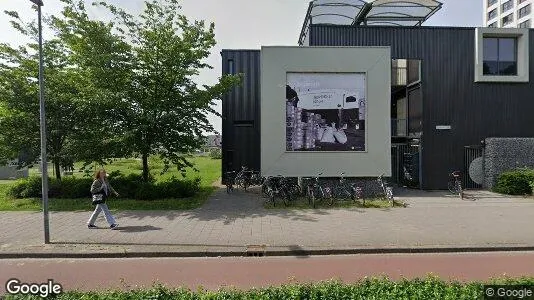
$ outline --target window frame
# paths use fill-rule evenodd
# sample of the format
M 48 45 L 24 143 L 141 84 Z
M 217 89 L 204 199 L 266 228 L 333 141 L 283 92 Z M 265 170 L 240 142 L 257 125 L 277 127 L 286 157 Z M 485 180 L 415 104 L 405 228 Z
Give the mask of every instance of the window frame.
M 501 4 L 501 13 L 505 13 L 514 8 L 514 1 L 512 0 L 508 0 L 508 1 Z M 505 7 L 506 6 L 508 7 Z
M 483 37 L 483 45 L 486 39 L 495 39 L 497 43 L 496 44 L 497 50 L 496 48 L 497 58 L 497 74 L 485 74 L 483 69 L 483 75 L 486 76 L 517 76 L 518 72 L 518 39 L 514 37 Z M 500 67 L 501 61 L 501 40 L 505 40 L 503 39 L 512 40 L 513 40 L 513 54 L 514 58 L 513 62 L 515 63 L 515 74 L 501 74 L 501 65 Z M 486 62 L 486 61 L 483 56 L 483 63 Z
M 531 12 L 531 4 L 526 5 L 518 9 L 518 20 L 524 17 L 529 15 Z M 525 12 L 522 16 L 522 11 L 526 11 L 526 14 Z
M 235 66 L 235 62 L 234 59 L 228 59 L 228 74 L 232 75 L 236 74 Z
M 497 1 L 499 0 L 487 0 L 487 7 L 490 7 L 499 2 Z
M 512 13 L 509 14 L 501 18 L 501 21 L 502 27 L 506 26 L 514 22 L 514 14 Z M 508 21 L 506 24 L 505 21 L 506 17 Z
M 511 82 L 524 83 L 529 82 L 529 69 L 530 65 L 529 52 L 529 29 L 525 28 L 492 28 L 484 27 L 484 28 L 475 28 L 475 82 Z M 517 75 L 483 75 L 484 51 L 484 37 L 492 37 L 501 38 L 512 37 L 517 39 L 517 51 L 516 55 L 517 65 Z
M 531 24 L 531 19 L 528 19 L 518 24 L 518 28 L 530 28 Z M 526 26 L 521 26 L 524 24 L 526 24 Z
M 494 9 L 488 12 L 487 16 L 488 20 L 490 20 L 495 19 L 498 15 L 498 8 L 494 8 Z M 492 17 L 492 13 L 494 13 L 494 14 Z

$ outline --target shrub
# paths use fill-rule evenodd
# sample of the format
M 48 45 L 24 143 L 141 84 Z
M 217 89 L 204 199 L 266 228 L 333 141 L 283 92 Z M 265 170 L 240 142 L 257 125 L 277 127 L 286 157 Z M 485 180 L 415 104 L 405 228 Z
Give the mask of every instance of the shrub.
M 115 172 L 110 175 L 110 183 L 121 195 L 121 197 L 126 198 L 142 200 L 151 200 L 165 198 L 182 198 L 191 197 L 200 191 L 200 177 L 193 180 L 180 180 L 174 177 L 162 182 L 155 182 L 152 177 L 148 182 L 143 182 L 141 175 L 135 174 L 124 176 L 119 172 Z M 54 198 L 64 198 L 68 199 L 77 198 L 90 198 L 90 188 L 93 178 L 82 178 L 66 177 L 61 180 L 53 178 L 49 179 L 49 197 Z M 8 189 L 7 194 L 14 198 L 34 198 L 41 197 L 41 178 L 36 176 L 18 180 L 15 184 Z
M 215 159 L 222 159 L 222 150 L 218 148 L 214 148 L 210 150 L 209 154 L 210 158 Z
M 254 299 L 258 300 L 297 299 L 433 299 L 485 299 L 483 284 L 521 285 L 526 288 L 534 283 L 534 278 L 526 278 L 515 279 L 509 278 L 492 280 L 487 282 L 471 282 L 445 281 L 435 277 L 429 277 L 425 279 L 418 279 L 393 281 L 386 278 L 368 278 L 349 284 L 333 281 L 303 284 L 295 284 L 247 290 L 247 291 L 226 288 L 218 291 L 207 291 L 201 288 L 194 291 L 182 288 L 172 289 L 157 284 L 151 288 L 137 289 L 126 291 L 95 291 L 89 292 L 69 291 L 58 295 L 54 298 L 60 300 L 83 299 L 220 299 Z M 40 299 L 39 296 L 10 295 L 5 299 Z
M 494 191 L 499 193 L 513 195 L 517 195 L 532 194 L 532 188 L 530 184 L 534 179 L 534 169 L 521 168 L 523 169 L 519 169 L 505 172 L 500 175 L 494 188 Z
M 531 194 L 534 194 L 534 180 L 532 181 L 531 181 L 529 185 L 530 185 L 531 189 Z
M 42 183 L 41 178 L 36 176 L 26 178 L 18 179 L 16 182 L 7 192 L 8 195 L 14 198 L 19 198 L 40 197 L 41 195 L 42 187 Z
M 158 183 L 158 187 L 162 192 L 164 194 L 173 198 L 182 198 L 191 197 L 195 195 L 200 189 L 200 185 L 201 179 L 198 177 L 192 180 L 180 180 L 173 176 L 171 178 L 165 181 Z

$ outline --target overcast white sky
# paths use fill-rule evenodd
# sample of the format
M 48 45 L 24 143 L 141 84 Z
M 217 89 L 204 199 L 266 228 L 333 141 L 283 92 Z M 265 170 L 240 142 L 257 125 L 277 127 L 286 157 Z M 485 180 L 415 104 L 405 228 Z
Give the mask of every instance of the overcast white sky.
M 213 84 L 221 74 L 220 61 L 220 49 L 258 49 L 263 45 L 296 45 L 306 11 L 310 0 L 182 0 L 182 13 L 194 20 L 204 20 L 215 23 L 217 44 L 207 62 L 215 68 L 202 72 L 198 79 L 198 84 Z M 462 26 L 473 27 L 482 26 L 482 0 L 442 0 L 443 8 L 424 24 L 434 26 Z M 36 17 L 36 12 L 31 9 L 31 2 L 27 0 L 0 0 L 0 10 L 17 10 L 24 20 L 30 20 Z M 0 42 L 14 44 L 20 43 L 21 39 L 20 35 L 10 27 L 7 17 L 2 13 L 0 17 Z M 143 0 L 108 0 L 108 2 L 121 6 L 134 15 L 140 12 L 143 8 Z M 61 9 L 61 2 L 57 0 L 43 0 L 45 4 L 43 8 L 43 14 L 58 14 Z M 102 11 L 88 5 L 92 17 L 101 18 L 105 15 Z M 211 120 L 216 130 L 221 131 L 221 120 L 213 115 Z M 216 108 L 221 111 L 220 102 Z M 87 4 L 94 1 L 86 0 Z

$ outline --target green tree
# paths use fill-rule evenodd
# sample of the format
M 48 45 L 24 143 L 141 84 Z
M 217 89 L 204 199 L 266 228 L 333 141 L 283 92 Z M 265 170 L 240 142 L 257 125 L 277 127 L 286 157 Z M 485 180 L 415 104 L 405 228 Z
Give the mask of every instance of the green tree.
M 16 30 L 33 41 L 25 45 L 15 48 L 7 44 L 0 44 L 0 133 L 0 160 L 4 161 L 18 157 L 23 152 L 24 160 L 20 161 L 21 166 L 31 165 L 37 161 L 40 156 L 40 133 L 38 69 L 38 57 L 37 30 L 34 22 L 26 24 L 21 20 L 16 12 L 5 12 L 11 19 L 11 23 Z M 76 150 L 84 139 L 84 133 L 93 132 L 95 127 L 86 120 L 87 111 L 91 111 L 91 106 L 83 95 L 87 93 L 86 89 L 90 88 L 90 84 L 82 72 L 71 64 L 69 51 L 61 40 L 55 38 L 45 42 L 43 46 L 44 58 L 47 140 L 47 152 L 54 165 L 57 178 L 61 178 L 61 166 L 70 166 L 77 158 Z
M 65 5 L 60 17 L 52 17 L 50 23 L 58 38 L 66 44 L 70 51 L 70 62 L 82 73 L 87 84 L 83 94 L 87 104 L 86 121 L 96 125 L 81 136 L 81 142 L 76 144 L 75 151 L 79 160 L 85 161 L 87 166 L 93 162 L 104 164 L 107 160 L 129 156 L 132 152 L 127 146 L 121 121 L 121 114 L 123 107 L 127 105 L 128 87 L 132 77 L 131 58 L 132 53 L 131 46 L 113 31 L 115 27 L 113 22 L 105 22 L 101 20 L 91 20 L 86 11 L 84 1 L 61 0 Z
M 103 78 L 113 77 L 107 82 L 98 86 L 105 87 L 113 108 L 114 130 L 123 138 L 124 149 L 142 158 L 143 178 L 148 181 L 149 175 L 148 158 L 152 155 L 159 155 L 165 163 L 165 170 L 172 164 L 182 171 L 187 167 L 192 166 L 184 154 L 192 152 L 203 145 L 203 132 L 213 132 L 214 130 L 207 117 L 209 113 L 219 114 L 213 109 L 214 101 L 240 82 L 240 76 L 222 76 L 214 86 L 197 86 L 193 78 L 204 68 L 213 68 L 204 62 L 216 43 L 213 23 L 206 25 L 204 21 L 191 22 L 183 15 L 179 14 L 180 7 L 177 0 L 145 1 L 145 8 L 140 17 L 136 18 L 118 7 L 102 2 L 96 5 L 109 9 L 114 17 L 114 21 L 106 24 L 89 20 L 82 1 L 62 0 L 66 5 L 61 19 L 55 19 L 56 27 L 69 45 L 81 67 L 89 71 L 93 77 L 101 71 Z M 96 52 L 101 56 L 95 57 Z M 119 81 L 111 84 L 112 80 Z

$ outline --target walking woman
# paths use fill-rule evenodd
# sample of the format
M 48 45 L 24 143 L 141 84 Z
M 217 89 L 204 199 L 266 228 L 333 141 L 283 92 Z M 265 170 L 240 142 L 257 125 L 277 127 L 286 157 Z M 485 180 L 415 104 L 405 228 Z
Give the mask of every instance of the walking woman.
M 109 183 L 105 170 L 101 169 L 95 173 L 94 180 L 91 186 L 91 194 L 96 195 L 102 195 L 102 200 L 93 201 L 92 205 L 96 205 L 95 209 L 93 213 L 88 221 L 87 225 L 89 229 L 99 228 L 93 224 L 102 210 L 109 224 L 111 230 L 117 229 L 118 225 L 115 220 L 110 211 L 106 203 L 105 204 L 106 200 L 110 195 L 112 193 L 119 197 L 119 195 L 113 188 Z

